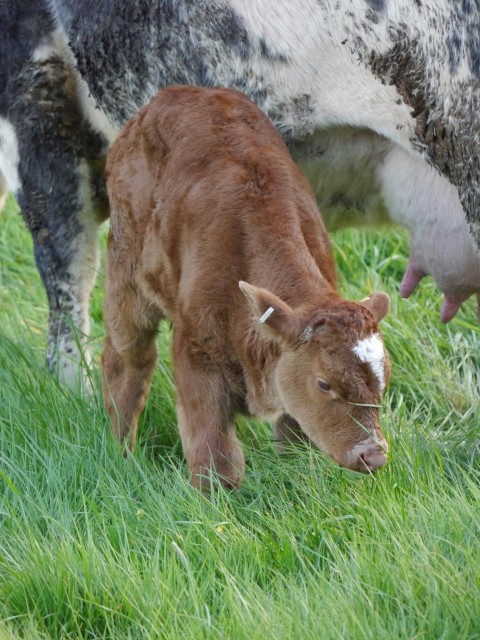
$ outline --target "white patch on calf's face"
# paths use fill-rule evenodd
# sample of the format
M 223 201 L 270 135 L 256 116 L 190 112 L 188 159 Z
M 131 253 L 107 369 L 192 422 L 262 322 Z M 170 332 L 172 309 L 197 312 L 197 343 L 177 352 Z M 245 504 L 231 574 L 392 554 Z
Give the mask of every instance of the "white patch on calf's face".
M 377 333 L 358 341 L 352 350 L 362 362 L 369 364 L 379 383 L 380 391 L 383 391 L 385 387 L 384 353 L 383 342 L 378 333 Z

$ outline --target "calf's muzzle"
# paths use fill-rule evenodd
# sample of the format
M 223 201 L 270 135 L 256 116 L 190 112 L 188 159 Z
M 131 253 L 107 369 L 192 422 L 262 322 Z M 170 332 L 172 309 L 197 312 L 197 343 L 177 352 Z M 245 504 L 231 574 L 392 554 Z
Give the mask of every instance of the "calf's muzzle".
M 365 473 L 372 472 L 382 467 L 387 461 L 388 443 L 382 438 L 370 438 L 357 444 L 346 454 L 345 459 L 339 463 L 349 469 Z

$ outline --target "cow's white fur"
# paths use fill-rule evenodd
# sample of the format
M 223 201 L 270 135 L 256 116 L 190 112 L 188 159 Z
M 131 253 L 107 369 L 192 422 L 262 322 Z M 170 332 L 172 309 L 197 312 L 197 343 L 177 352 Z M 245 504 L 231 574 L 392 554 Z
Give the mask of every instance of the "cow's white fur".
M 111 145 L 120 131 L 112 125 L 105 114 L 100 108 L 90 93 L 87 84 L 76 71 L 75 74 L 77 95 L 82 113 L 94 130 L 104 135 Z
M 21 185 L 18 171 L 19 161 L 19 155 L 18 142 L 14 127 L 7 119 L 0 117 L 0 173 L 3 174 L 5 181 L 11 191 L 16 192 L 20 189 Z
M 375 333 L 368 337 L 360 340 L 356 343 L 352 350 L 362 362 L 369 364 L 374 374 L 378 380 L 380 391 L 384 391 L 385 385 L 384 354 L 384 349 L 382 340 L 379 334 Z
M 53 56 L 58 56 L 64 60 L 70 60 L 71 58 L 66 37 L 61 29 L 57 28 L 52 32 L 44 36 L 41 44 L 36 47 L 32 53 L 32 61 L 40 63 L 47 61 Z
M 320 127 L 348 125 L 352 127 L 367 128 L 388 138 L 413 152 L 410 141 L 414 134 L 414 122 L 410 114 L 411 109 L 400 100 L 395 87 L 380 83 L 364 65 L 359 63 L 351 54 L 352 42 L 342 43 L 345 25 L 350 19 L 345 13 L 334 9 L 336 2 L 325 2 L 321 4 L 332 5 L 328 12 L 315 0 L 290 0 L 282 2 L 275 0 L 229 0 L 229 4 L 241 16 L 250 34 L 266 41 L 271 48 L 289 56 L 289 64 L 281 65 L 272 62 L 260 55 L 244 64 L 253 66 L 256 74 L 266 76 L 275 87 L 275 100 L 288 103 L 292 97 L 308 94 L 315 110 L 303 124 L 303 130 L 299 130 L 298 116 L 290 123 L 294 136 L 311 132 Z M 380 40 L 381 30 L 386 28 L 384 24 L 372 25 L 372 34 L 377 50 Z M 248 75 L 248 69 L 242 68 L 240 72 Z M 389 44 L 384 37 L 386 52 Z

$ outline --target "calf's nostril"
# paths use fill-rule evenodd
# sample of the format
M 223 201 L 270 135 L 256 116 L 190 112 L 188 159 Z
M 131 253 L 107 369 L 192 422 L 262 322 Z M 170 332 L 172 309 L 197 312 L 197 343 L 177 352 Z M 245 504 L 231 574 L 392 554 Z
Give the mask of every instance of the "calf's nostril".
M 385 452 L 379 448 L 376 448 L 369 451 L 360 454 L 360 458 L 362 462 L 368 470 L 372 471 L 384 466 L 387 460 L 387 456 Z

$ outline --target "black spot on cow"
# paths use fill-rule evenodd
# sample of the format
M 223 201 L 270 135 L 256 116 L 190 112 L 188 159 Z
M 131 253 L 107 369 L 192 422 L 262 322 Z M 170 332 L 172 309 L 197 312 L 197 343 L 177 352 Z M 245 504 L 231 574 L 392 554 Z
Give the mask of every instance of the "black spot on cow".
M 477 15 L 475 20 L 471 20 L 466 28 L 466 41 L 467 45 L 466 47 L 470 71 L 478 78 L 480 78 L 480 3 L 477 4 Z
M 226 8 L 219 13 L 216 11 L 217 19 L 214 24 L 217 37 L 221 37 L 223 42 L 241 57 L 245 59 L 249 56 L 251 48 L 248 35 L 245 27 L 240 17 L 235 14 L 232 10 Z
M 465 13 L 459 12 L 459 5 L 455 5 L 455 11 L 452 12 L 452 20 L 450 28 L 447 32 L 446 41 L 450 71 L 455 74 L 463 58 L 467 59 L 470 71 L 475 77 L 480 78 L 480 1 L 474 2 L 462 2 L 462 9 Z M 475 6 L 475 12 L 471 11 Z
M 296 137 L 301 137 L 312 132 L 311 127 L 311 116 L 314 111 L 314 107 L 312 103 L 312 97 L 308 94 L 304 94 L 292 97 L 287 101 L 276 103 L 275 106 L 269 109 L 268 116 L 289 145 Z M 291 123 L 295 123 L 294 128 Z
M 10 79 L 15 77 L 22 73 L 23 66 L 30 57 L 35 48 L 39 46 L 46 34 L 51 33 L 55 27 L 53 18 L 48 10 L 40 3 L 33 3 L 29 0 L 18 0 L 14 2 L 0 2 L 0 21 L 2 36 L 0 40 L 0 114 L 7 115 L 11 91 L 10 86 Z
M 366 20 L 375 24 L 378 24 L 379 20 L 379 16 L 378 12 L 369 8 L 366 12 L 365 17 L 366 15 Z
M 266 39 L 260 38 L 260 47 L 261 55 L 266 59 L 272 62 L 283 63 L 283 64 L 288 63 L 289 60 L 288 57 L 281 53 L 279 53 L 272 49 L 265 40 Z
M 377 11 L 383 11 L 385 8 L 385 0 L 365 0 L 368 5 L 373 9 Z
M 79 70 L 88 83 L 92 94 L 106 112 L 114 116 L 117 124 L 121 125 L 160 88 L 169 84 L 210 85 L 219 66 L 235 66 L 235 58 L 244 60 L 252 55 L 252 46 L 242 20 L 231 8 L 206 1 L 190 2 L 183 0 L 141 0 L 119 3 L 113 0 L 105 0 L 99 5 L 98 0 L 85 0 L 80 4 L 73 0 L 63 0 L 68 4 L 71 17 L 69 37 Z
M 459 3 L 458 0 L 452 0 L 453 4 L 460 5 L 461 7 L 461 13 L 465 15 L 469 15 L 473 12 L 479 12 L 478 0 L 462 0 Z
M 458 29 L 454 29 L 450 34 L 448 34 L 446 42 L 447 46 L 449 61 L 450 70 L 452 73 L 456 71 L 459 65 L 461 60 L 462 48 L 462 39 Z

